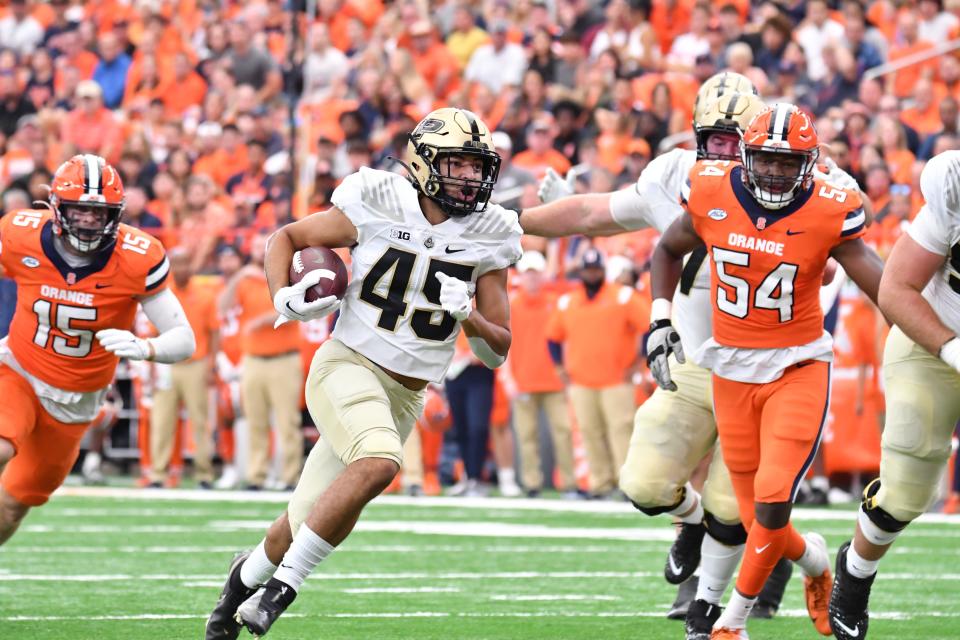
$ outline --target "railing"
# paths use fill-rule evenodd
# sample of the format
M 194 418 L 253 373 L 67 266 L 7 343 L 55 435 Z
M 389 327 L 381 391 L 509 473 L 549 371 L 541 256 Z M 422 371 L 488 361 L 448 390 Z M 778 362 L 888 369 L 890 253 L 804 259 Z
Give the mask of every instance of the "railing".
M 947 53 L 960 49 L 960 39 L 955 39 L 938 45 L 931 49 L 924 50 L 868 70 L 864 74 L 863 78 L 868 80 L 880 77 L 900 70 L 907 67 L 924 62 L 932 58 L 938 57 Z

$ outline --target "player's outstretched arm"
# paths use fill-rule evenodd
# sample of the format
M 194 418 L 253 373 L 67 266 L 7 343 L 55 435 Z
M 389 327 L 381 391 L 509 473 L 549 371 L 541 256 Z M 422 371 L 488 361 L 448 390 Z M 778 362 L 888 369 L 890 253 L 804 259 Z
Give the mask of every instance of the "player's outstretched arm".
M 507 279 L 507 269 L 502 269 L 489 272 L 479 277 L 476 286 L 476 306 L 462 322 L 463 328 L 474 354 L 486 365 L 491 368 L 496 368 L 505 361 L 512 339 L 509 321 L 509 303 L 506 289 Z
M 544 237 L 561 237 L 576 234 L 580 234 L 594 237 L 614 235 L 627 231 L 615 221 L 610 212 L 610 193 L 599 193 L 567 196 L 549 203 L 522 210 L 520 217 L 520 224 L 526 234 Z
M 648 367 L 659 387 L 675 392 L 677 388 L 670 375 L 669 356 L 674 354 L 678 362 L 683 363 L 685 359 L 679 335 L 671 324 L 671 303 L 681 275 L 683 256 L 704 243 L 695 230 L 689 214 L 684 213 L 666 230 L 654 252 L 651 264 L 651 280 L 654 299 L 651 308 L 651 324 L 646 346 Z
M 881 277 L 884 267 L 883 261 L 874 250 L 866 245 L 862 239 L 857 238 L 843 242 L 835 247 L 831 252 L 831 256 L 841 265 L 846 273 L 876 305 Z
M 333 207 L 325 211 L 315 213 L 298 221 L 286 225 L 274 233 L 268 241 L 264 264 L 264 269 L 272 298 L 278 290 L 289 285 L 289 269 L 295 251 L 309 247 L 320 246 L 331 248 L 350 247 L 357 242 L 358 232 L 355 226 L 339 208 Z
M 934 355 L 938 355 L 954 367 L 960 369 L 960 356 L 957 337 L 941 320 L 929 303 L 922 295 L 923 289 L 943 265 L 945 256 L 930 251 L 919 244 L 909 233 L 904 233 L 896 242 L 883 271 L 879 286 L 879 306 L 889 320 L 896 324 L 911 339 Z

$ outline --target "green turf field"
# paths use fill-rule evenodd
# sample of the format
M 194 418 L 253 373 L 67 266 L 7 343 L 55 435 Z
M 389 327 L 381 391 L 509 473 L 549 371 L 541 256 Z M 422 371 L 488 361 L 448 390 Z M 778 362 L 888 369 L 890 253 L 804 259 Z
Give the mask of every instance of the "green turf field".
M 370 506 L 353 536 L 321 567 L 268 637 L 279 639 L 431 639 L 504 638 L 683 639 L 682 624 L 662 617 L 675 593 L 660 576 L 671 533 L 667 519 L 648 520 L 621 503 L 564 503 L 553 500 L 523 501 L 384 498 Z M 283 495 L 73 489 L 30 515 L 19 533 L 0 550 L 0 638 L 94 640 L 154 638 L 202 638 L 205 617 L 214 603 L 233 551 L 255 545 L 267 523 L 283 508 Z M 960 521 L 941 517 L 912 526 L 888 558 L 874 591 L 870 639 L 957 639 L 960 635 Z M 803 612 L 801 580 L 795 573 L 779 620 L 751 622 L 751 638 L 784 640 L 819 637 Z M 853 507 L 840 511 L 798 511 L 797 528 L 823 532 L 833 552 L 853 527 Z

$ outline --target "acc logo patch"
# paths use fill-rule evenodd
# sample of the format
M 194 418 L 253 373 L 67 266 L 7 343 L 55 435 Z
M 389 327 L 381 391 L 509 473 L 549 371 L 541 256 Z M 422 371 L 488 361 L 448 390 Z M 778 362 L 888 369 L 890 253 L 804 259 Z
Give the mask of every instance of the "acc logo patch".
M 726 211 L 719 208 L 715 208 L 708 211 L 707 216 L 712 219 L 719 221 L 725 219 L 728 215 Z
M 34 257 L 26 256 L 21 259 L 22 264 L 23 264 L 27 267 L 32 268 L 36 268 L 40 266 L 40 261 Z

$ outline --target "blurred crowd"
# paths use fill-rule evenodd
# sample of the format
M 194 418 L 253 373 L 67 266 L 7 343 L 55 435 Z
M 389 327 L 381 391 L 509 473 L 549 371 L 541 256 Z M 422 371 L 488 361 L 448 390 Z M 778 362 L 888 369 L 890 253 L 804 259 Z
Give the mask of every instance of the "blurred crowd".
M 126 187 L 125 222 L 148 230 L 180 254 L 181 272 L 211 288 L 211 341 L 198 358 L 209 362 L 207 381 L 239 379 L 246 358 L 290 357 L 325 338 L 328 326 L 267 338 L 255 287 L 236 286 L 255 271 L 264 236 L 288 221 L 326 207 L 339 180 L 362 166 L 398 170 L 409 130 L 436 106 L 467 107 L 487 121 L 504 161 L 494 200 L 516 209 L 537 205 L 537 183 L 548 167 L 575 177 L 578 192 L 608 191 L 631 185 L 652 157 L 678 146 L 691 147 L 693 98 L 701 82 L 724 68 L 745 74 L 767 100 L 788 99 L 813 114 L 827 153 L 856 179 L 873 204 L 875 221 L 867 238 L 884 256 L 922 204 L 917 182 L 925 160 L 944 150 L 959 148 L 960 57 L 950 43 L 960 35 L 960 0 L 767 0 L 437 0 L 53 0 L 49 2 L 9 0 L 0 11 L 0 189 L 4 213 L 46 198 L 52 170 L 77 151 L 97 153 L 119 168 Z M 515 286 L 575 293 L 582 269 L 596 249 L 611 286 L 632 288 L 642 305 L 646 264 L 657 237 L 651 232 L 638 232 L 602 242 L 526 240 L 542 284 Z M 876 422 L 883 409 L 876 373 L 884 330 L 868 303 L 840 286 L 838 345 L 857 381 L 850 403 L 851 415 Z M 560 470 L 554 485 L 566 491 L 608 492 L 607 465 L 616 471 L 625 426 L 623 418 L 603 417 L 610 422 L 600 440 L 585 432 L 582 442 L 554 446 Z M 535 404 L 508 369 L 500 384 L 507 414 L 535 414 L 554 402 Z M 493 451 L 511 484 L 513 444 L 493 429 Z M 257 416 L 278 414 L 269 384 L 246 381 L 243 388 L 263 398 Z M 637 403 L 650 388 L 640 364 L 625 362 L 618 383 L 638 381 Z M 541 377 L 558 376 L 544 392 L 562 392 L 575 372 L 556 372 L 547 352 Z M 286 424 L 274 442 L 294 442 L 301 423 L 282 410 Z M 545 481 L 530 468 L 517 476 L 532 494 Z M 284 460 L 279 484 L 292 484 L 299 457 Z M 10 283 L 0 283 L 0 316 L 12 312 Z M 258 459 L 246 482 L 263 485 L 267 461 Z M 527 460 L 534 454 L 527 425 L 519 448 Z M 580 435 L 568 426 L 552 430 L 555 442 Z M 643 317 L 623 331 L 643 331 Z M 262 424 L 252 431 L 265 438 L 270 429 Z M 582 448 L 592 460 L 573 460 Z M 162 482 L 160 467 L 149 481 Z

